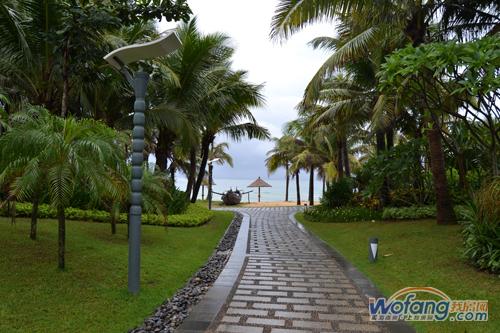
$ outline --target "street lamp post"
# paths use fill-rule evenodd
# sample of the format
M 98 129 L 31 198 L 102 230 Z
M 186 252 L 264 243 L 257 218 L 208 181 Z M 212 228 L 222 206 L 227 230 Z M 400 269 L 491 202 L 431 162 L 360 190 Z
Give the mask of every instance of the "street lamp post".
M 146 103 L 145 100 L 149 78 L 149 74 L 141 70 L 132 75 L 126 66 L 131 63 L 139 61 L 163 56 L 174 51 L 180 47 L 181 43 L 174 31 L 169 31 L 162 37 L 154 41 L 142 44 L 136 44 L 120 48 L 106 55 L 104 58 L 108 63 L 121 72 L 132 86 L 134 90 L 135 96 L 132 139 L 132 165 L 131 190 L 129 218 L 129 254 L 128 277 L 128 289 L 131 294 L 138 294 L 140 287 L 140 250 L 141 230 L 143 170 L 144 131 Z
M 212 194 L 213 174 L 213 162 L 216 162 L 220 160 L 220 158 L 216 158 L 211 160 L 208 162 L 209 171 L 208 169 L 209 175 L 208 194 L 208 206 L 209 210 L 211 210 L 212 204 Z

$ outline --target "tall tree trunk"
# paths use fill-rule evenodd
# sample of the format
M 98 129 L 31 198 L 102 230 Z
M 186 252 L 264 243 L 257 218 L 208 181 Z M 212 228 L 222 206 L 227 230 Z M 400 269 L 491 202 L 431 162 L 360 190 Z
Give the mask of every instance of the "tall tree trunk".
M 433 178 L 436 196 L 437 216 L 437 224 L 456 224 L 456 219 L 448 187 L 446 176 L 444 156 L 441 139 L 439 126 L 434 122 L 432 122 L 432 128 L 427 130 L 427 138 L 429 143 L 429 147 L 431 164 L 431 170 Z
M 342 140 L 337 140 L 337 179 L 339 180 L 343 178 L 344 177 L 344 173 L 343 164 L 344 166 L 343 159 L 343 145 Z
M 186 197 L 188 200 L 190 199 L 194 183 L 196 174 L 196 150 L 193 148 L 191 148 L 190 153 L 190 159 L 189 157 L 190 162 L 188 176 L 188 180 L 186 188 Z
M 193 193 L 191 198 L 191 202 L 194 203 L 196 202 L 197 198 L 205 173 L 209 155 L 209 150 L 211 142 L 213 141 L 213 137 L 208 135 L 205 135 L 202 139 L 201 155 L 202 159 L 201 160 L 199 172 L 198 177 L 195 184 L 193 188 Z
M 322 192 L 323 196 L 325 194 L 326 184 L 326 180 L 325 176 L 323 176 L 322 181 Z
M 312 206 L 314 205 L 314 167 L 311 167 L 310 171 L 309 186 L 309 205 Z
M 31 219 L 30 234 L 30 239 L 35 240 L 36 240 L 37 236 L 37 226 L 38 208 L 39 202 L 37 197 L 35 197 L 32 203 Z
M 167 163 L 168 159 L 171 155 L 173 144 L 175 140 L 176 136 L 173 132 L 165 128 L 161 128 L 159 131 L 158 142 L 155 150 L 156 164 L 159 170 L 163 172 L 167 170 Z
M 14 225 L 16 222 L 16 213 L 17 215 L 16 208 L 16 200 L 12 200 L 10 208 L 11 220 L 11 225 Z
M 349 157 L 347 144 L 347 140 L 348 139 L 344 138 L 342 147 L 343 163 L 344 161 L 345 174 L 347 177 L 351 177 L 351 173 Z
M 58 268 L 60 269 L 64 269 L 65 267 L 65 212 L 63 207 L 58 207 L 57 209 L 58 221 Z
M 386 135 L 386 146 L 387 150 L 391 150 L 394 146 L 394 130 L 391 126 L 386 129 L 385 137 Z
M 288 161 L 285 166 L 286 172 L 286 182 L 285 197 L 285 201 L 288 202 L 289 200 L 289 182 L 290 178 L 289 171 L 289 166 Z
M 295 174 L 296 182 L 297 199 L 297 205 L 301 205 L 300 188 L 299 172 L 298 170 Z
M 376 149 L 377 155 L 379 155 L 383 154 L 386 149 L 385 135 L 384 131 L 380 130 L 376 130 Z M 389 185 L 387 179 L 387 177 L 384 177 L 384 181 L 380 190 L 380 197 L 381 205 L 383 206 L 387 206 L 390 202 Z
M 172 162 L 169 167 L 168 169 L 169 171 L 172 184 L 173 185 L 175 185 L 175 179 L 176 167 L 175 162 Z
M 68 108 L 69 88 L 69 45 L 70 41 L 68 36 L 67 38 L 66 36 L 64 44 L 63 57 L 62 76 L 62 80 L 63 86 L 62 90 L 61 113 L 61 117 L 65 117 L 67 113 Z
M 119 215 L 119 211 L 117 206 L 116 203 L 113 203 L 111 210 L 110 215 L 111 231 L 112 235 L 116 234 L 116 219 L 118 213 Z
M 465 161 L 465 157 L 463 153 L 464 152 L 458 152 L 457 155 L 457 166 L 459 178 L 458 184 L 460 189 L 464 191 L 466 191 L 468 187 L 467 176 L 467 170 Z

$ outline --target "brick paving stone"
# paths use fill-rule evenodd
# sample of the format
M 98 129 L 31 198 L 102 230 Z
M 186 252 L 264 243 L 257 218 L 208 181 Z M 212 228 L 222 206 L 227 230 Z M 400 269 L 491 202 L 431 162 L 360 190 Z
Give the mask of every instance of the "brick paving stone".
M 367 306 L 366 297 L 358 291 L 352 281 L 348 279 L 343 267 L 328 253 L 290 221 L 288 217 L 296 208 L 281 207 L 279 208 L 246 208 L 242 210 L 251 216 L 246 266 L 243 267 L 241 278 L 236 283 L 234 294 L 229 297 L 228 306 L 218 317 L 219 322 L 213 323 L 211 332 L 244 333 L 310 333 L 333 332 L 381 332 L 382 327 L 367 320 Z
M 284 304 L 264 303 L 253 303 L 253 307 L 259 309 L 265 309 L 282 310 L 286 310 L 288 305 Z
M 287 311 L 276 311 L 275 314 L 276 317 L 291 318 L 306 319 L 310 319 L 312 318 L 312 314 L 307 312 L 303 312 Z
M 294 320 L 292 325 L 293 327 L 302 328 L 322 329 L 331 329 L 332 327 L 331 323 L 329 322 L 324 322 L 316 321 L 318 322 L 312 321 L 304 321 Z
M 259 327 L 254 327 L 235 325 L 231 325 L 223 324 L 219 326 L 218 325 L 217 332 L 234 333 L 261 333 L 263 332 L 263 328 Z
M 285 324 L 285 320 L 277 319 L 261 318 L 257 318 L 251 317 L 247 319 L 246 323 L 251 324 L 255 324 L 269 326 L 284 326 Z

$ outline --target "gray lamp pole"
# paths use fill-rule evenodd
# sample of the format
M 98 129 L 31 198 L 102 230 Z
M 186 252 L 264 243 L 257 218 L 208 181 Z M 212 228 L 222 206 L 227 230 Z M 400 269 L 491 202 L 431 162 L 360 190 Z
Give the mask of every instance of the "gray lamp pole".
M 128 81 L 133 87 L 135 95 L 132 141 L 132 165 L 131 190 L 129 218 L 129 255 L 128 278 L 128 289 L 130 293 L 137 294 L 140 289 L 140 251 L 141 231 L 143 170 L 144 132 L 146 103 L 145 100 L 149 78 L 149 74 L 139 70 L 133 77 L 126 66 L 131 63 L 166 55 L 178 49 L 181 45 L 180 41 L 174 31 L 169 31 L 162 37 L 154 41 L 142 44 L 136 44 L 120 48 L 108 54 L 104 58 L 110 65 L 122 72 Z
M 139 292 L 140 284 L 140 251 L 141 229 L 142 203 L 143 168 L 144 132 L 146 103 L 145 99 L 149 78 L 149 74 L 141 71 L 135 74 L 134 81 L 134 87 L 135 97 L 133 123 L 132 142 L 132 164 L 130 210 L 129 226 L 130 230 L 129 237 L 129 253 L 128 282 L 129 292 L 135 294 Z
M 208 196 L 208 207 L 210 211 L 212 207 L 212 195 L 213 175 L 213 162 L 219 161 L 220 159 L 221 158 L 216 158 L 211 160 L 208 162 L 209 172 Z

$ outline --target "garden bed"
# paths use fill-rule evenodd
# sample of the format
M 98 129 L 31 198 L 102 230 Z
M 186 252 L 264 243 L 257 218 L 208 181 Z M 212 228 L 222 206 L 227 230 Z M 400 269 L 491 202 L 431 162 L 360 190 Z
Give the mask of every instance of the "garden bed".
M 199 204 L 190 204 L 185 213 L 169 215 L 165 217 L 155 214 L 142 214 L 142 224 L 151 225 L 156 225 L 182 227 L 193 227 L 202 225 L 210 221 L 214 214 L 213 212 L 204 207 Z M 87 210 L 69 207 L 65 209 L 66 219 L 73 220 L 111 223 L 111 216 L 109 212 L 100 210 Z M 55 209 L 46 204 L 40 204 L 38 211 L 38 218 L 57 218 L 57 213 Z M 21 217 L 31 217 L 32 203 L 16 203 L 16 216 Z M 127 223 L 128 217 L 128 213 L 120 213 L 115 223 Z M 2 216 L 8 216 L 5 206 L 1 211 Z

